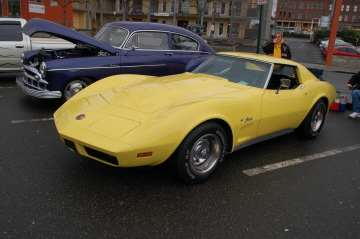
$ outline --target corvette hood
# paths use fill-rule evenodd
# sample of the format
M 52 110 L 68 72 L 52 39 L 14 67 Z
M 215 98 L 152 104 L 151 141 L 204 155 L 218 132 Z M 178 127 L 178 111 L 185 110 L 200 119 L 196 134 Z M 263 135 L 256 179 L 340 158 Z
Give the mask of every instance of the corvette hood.
M 112 53 L 116 52 L 116 48 L 113 47 L 105 43 L 94 38 L 65 27 L 46 20 L 41 19 L 33 18 L 26 23 L 22 29 L 22 32 L 27 35 L 31 36 L 36 33 L 40 32 L 49 34 L 76 44 L 79 42 L 86 43 L 102 49 Z
M 184 73 L 176 76 L 153 78 L 143 81 L 119 87 L 115 87 L 110 90 L 103 91 L 100 94 L 109 104 L 145 113 L 151 113 L 171 105 L 197 100 L 202 100 L 232 92 L 239 91 L 250 88 L 251 87 L 238 84 L 229 83 L 228 80 L 222 78 L 201 74 Z

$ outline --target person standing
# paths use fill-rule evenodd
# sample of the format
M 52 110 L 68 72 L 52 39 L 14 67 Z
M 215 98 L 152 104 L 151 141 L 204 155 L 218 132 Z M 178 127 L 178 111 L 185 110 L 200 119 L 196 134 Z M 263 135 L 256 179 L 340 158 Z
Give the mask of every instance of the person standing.
M 283 37 L 283 33 L 280 31 L 276 31 L 274 35 L 274 39 L 263 46 L 263 50 L 265 54 L 276 57 L 280 58 L 291 59 L 291 52 L 290 48 L 284 41 Z M 279 65 L 275 65 L 274 68 L 274 73 L 277 73 L 282 74 L 282 67 Z
M 351 96 L 352 94 L 352 100 L 353 110 L 354 112 L 349 115 L 349 117 L 354 118 L 360 117 L 360 70 L 359 72 L 353 75 L 350 79 L 346 85 L 346 87 L 353 90 Z

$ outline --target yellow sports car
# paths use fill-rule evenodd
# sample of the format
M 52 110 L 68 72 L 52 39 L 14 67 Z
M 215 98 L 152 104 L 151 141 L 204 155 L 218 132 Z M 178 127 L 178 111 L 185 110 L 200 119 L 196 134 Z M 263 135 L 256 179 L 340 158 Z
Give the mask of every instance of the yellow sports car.
M 121 167 L 154 166 L 166 161 L 174 173 L 184 181 L 190 184 L 202 182 L 214 174 L 224 159 L 226 154 L 255 143 L 294 131 L 306 138 L 315 138 L 321 130 L 330 106 L 335 99 L 336 91 L 332 85 L 320 80 L 302 65 L 292 61 L 263 55 L 247 53 L 225 52 L 212 57 L 191 72 L 187 72 L 177 75 L 158 77 L 139 75 L 121 75 L 111 76 L 89 86 L 74 96 L 55 112 L 54 117 L 56 126 L 61 138 L 73 151 L 112 166 Z M 282 66 L 282 74 L 273 73 L 274 64 Z

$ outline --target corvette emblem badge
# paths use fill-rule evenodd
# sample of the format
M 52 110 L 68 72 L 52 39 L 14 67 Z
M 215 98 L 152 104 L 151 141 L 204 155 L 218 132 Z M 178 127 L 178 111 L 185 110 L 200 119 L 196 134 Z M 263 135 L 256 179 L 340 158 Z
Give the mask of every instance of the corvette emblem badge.
M 77 116 L 76 119 L 77 120 L 81 120 L 85 118 L 86 117 L 85 114 L 81 114 Z

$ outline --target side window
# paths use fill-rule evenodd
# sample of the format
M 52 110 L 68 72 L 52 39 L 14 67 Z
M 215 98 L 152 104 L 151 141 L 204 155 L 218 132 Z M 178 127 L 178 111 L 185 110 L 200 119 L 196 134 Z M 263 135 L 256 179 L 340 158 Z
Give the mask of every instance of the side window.
M 139 32 L 132 35 L 130 40 L 129 41 L 126 46 L 129 47 L 133 47 L 133 46 L 140 49 L 152 49 L 165 50 L 169 49 L 168 33 L 154 32 Z
M 338 51 L 341 52 L 347 52 L 347 49 L 345 48 L 339 48 Z
M 197 51 L 198 49 L 198 43 L 194 40 L 185 36 L 174 34 L 172 36 L 172 45 L 174 50 L 180 50 Z
M 348 52 L 354 54 L 358 54 L 358 52 L 356 50 L 348 48 Z
M 3 21 L 5 22 L 0 22 L 0 41 L 22 41 L 23 39 L 21 32 L 20 34 L 21 28 L 20 22 L 16 21 Z
M 98 37 L 96 34 L 95 38 L 96 38 L 99 40 L 109 44 L 115 47 L 120 47 L 124 41 L 128 33 L 126 29 L 115 27 L 107 27 Z
M 266 88 L 268 89 L 275 90 L 280 89 L 282 79 L 289 79 L 291 82 L 290 87 L 285 89 L 294 89 L 299 86 L 300 83 L 298 79 L 297 72 L 297 68 L 293 66 L 289 65 L 281 65 L 283 72 L 282 74 L 272 73 L 270 79 Z

